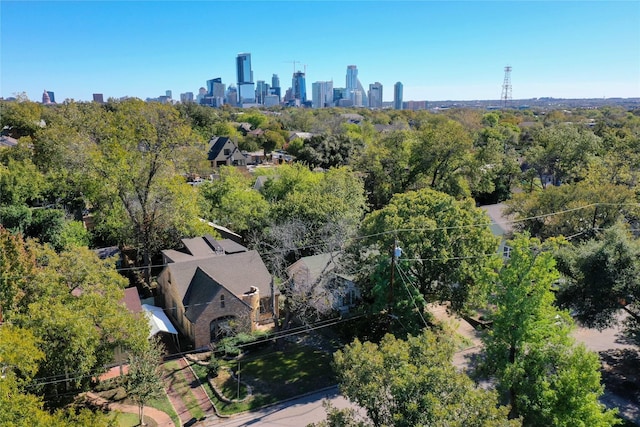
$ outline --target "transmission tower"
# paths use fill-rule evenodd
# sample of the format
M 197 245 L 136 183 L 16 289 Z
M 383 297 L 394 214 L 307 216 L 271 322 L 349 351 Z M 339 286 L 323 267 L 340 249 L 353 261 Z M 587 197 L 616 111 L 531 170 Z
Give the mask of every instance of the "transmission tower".
M 512 100 L 511 72 L 512 68 L 511 66 L 506 66 L 504 69 L 505 73 L 502 87 L 502 91 L 501 100 L 503 104 L 503 108 L 507 106 L 508 102 Z

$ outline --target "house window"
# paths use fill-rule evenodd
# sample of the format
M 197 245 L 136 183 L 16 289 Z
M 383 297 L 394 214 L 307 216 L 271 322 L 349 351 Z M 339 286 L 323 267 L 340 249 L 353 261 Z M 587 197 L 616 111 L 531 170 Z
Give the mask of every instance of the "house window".
M 220 295 L 220 308 L 224 309 L 225 307 L 225 295 Z
M 503 248 L 503 258 L 508 259 L 510 258 L 511 248 L 511 247 L 505 245 Z
M 230 155 L 230 151 L 231 153 L 230 149 L 224 149 L 224 155 L 226 156 Z

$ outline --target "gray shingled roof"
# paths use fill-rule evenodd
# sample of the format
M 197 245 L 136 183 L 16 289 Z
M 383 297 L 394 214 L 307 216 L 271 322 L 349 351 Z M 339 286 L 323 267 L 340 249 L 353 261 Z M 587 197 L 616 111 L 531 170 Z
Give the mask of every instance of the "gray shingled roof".
M 261 297 L 271 296 L 271 276 L 257 251 L 248 251 L 234 254 L 215 256 L 167 264 L 166 268 L 170 271 L 173 283 L 184 305 L 202 304 L 203 309 L 214 293 L 216 286 L 222 286 L 235 295 L 241 295 L 249 291 L 252 286 L 258 288 Z

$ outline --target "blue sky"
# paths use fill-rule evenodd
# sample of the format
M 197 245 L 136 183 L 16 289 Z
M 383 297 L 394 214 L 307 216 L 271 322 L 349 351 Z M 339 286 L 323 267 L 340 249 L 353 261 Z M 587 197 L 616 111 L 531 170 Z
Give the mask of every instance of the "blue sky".
M 0 6 L 0 96 L 7 97 L 24 91 L 32 100 L 40 100 L 43 89 L 54 91 L 58 102 L 65 99 L 90 100 L 94 92 L 110 97 L 133 96 L 143 98 L 160 96 L 169 88 L 177 99 L 182 92 L 196 92 L 208 79 L 220 77 L 226 85 L 235 84 L 235 56 L 240 52 L 251 52 L 254 79 L 270 82 L 272 74 L 279 74 L 283 90 L 290 86 L 294 60 L 306 65 L 308 94 L 314 81 L 333 80 L 335 88 L 345 86 L 346 65 L 358 65 L 359 77 L 365 87 L 376 81 L 383 83 L 385 102 L 393 99 L 393 84 L 400 80 L 404 86 L 404 100 L 451 100 L 500 99 L 505 65 L 512 66 L 512 93 L 514 100 L 538 97 L 640 97 L 640 1 L 529 1 L 405 1 L 284 1 L 214 1 L 174 2 L 170 1 L 118 2 L 1 1 Z

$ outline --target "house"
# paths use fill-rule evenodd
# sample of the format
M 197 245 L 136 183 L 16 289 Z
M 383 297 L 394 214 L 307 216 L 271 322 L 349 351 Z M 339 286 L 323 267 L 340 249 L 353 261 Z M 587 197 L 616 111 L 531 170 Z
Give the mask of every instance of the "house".
M 332 253 L 326 253 L 304 257 L 300 259 L 287 268 L 288 275 L 298 289 L 303 289 L 307 292 L 311 291 L 317 294 L 316 300 L 324 300 L 330 305 L 332 309 L 339 311 L 344 314 L 354 307 L 360 298 L 360 292 L 351 275 L 345 274 L 339 272 L 339 255 Z
M 504 210 L 508 207 L 502 203 L 481 206 L 479 207 L 487 213 L 491 220 L 490 228 L 493 234 L 501 239 L 498 251 L 505 258 L 509 258 L 511 249 L 506 243 L 507 240 L 511 238 L 514 230 L 513 225 L 513 218 L 504 214 Z
M 212 137 L 208 145 L 208 159 L 210 162 L 212 167 L 229 166 L 247 166 L 247 156 L 240 151 L 235 143 L 228 137 Z
M 161 300 L 166 312 L 175 325 L 192 341 L 195 349 L 207 347 L 210 343 L 228 335 L 242 331 L 252 332 L 262 325 L 270 324 L 278 315 L 277 293 L 272 277 L 258 253 L 228 239 L 216 240 L 208 235 L 203 237 L 183 239 L 184 251 L 168 250 L 162 251 L 164 262 L 167 264 L 158 277 L 158 286 Z

